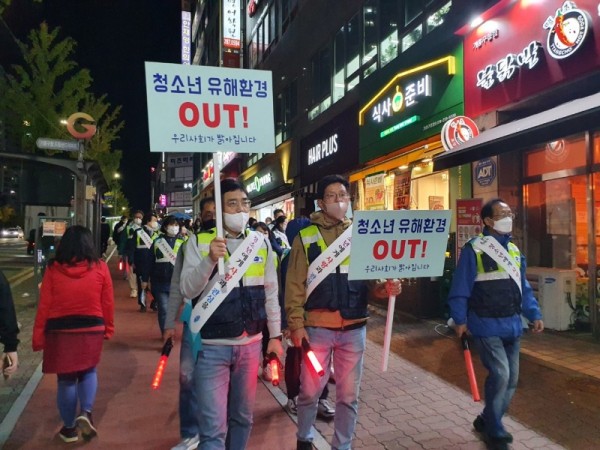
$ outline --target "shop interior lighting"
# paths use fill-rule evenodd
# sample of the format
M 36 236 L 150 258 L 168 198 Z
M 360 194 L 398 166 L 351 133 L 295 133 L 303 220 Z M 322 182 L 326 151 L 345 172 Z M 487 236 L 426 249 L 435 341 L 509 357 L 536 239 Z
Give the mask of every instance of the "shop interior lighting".
M 409 168 L 409 165 L 405 164 L 400 166 L 399 167 L 400 170 L 405 170 Z

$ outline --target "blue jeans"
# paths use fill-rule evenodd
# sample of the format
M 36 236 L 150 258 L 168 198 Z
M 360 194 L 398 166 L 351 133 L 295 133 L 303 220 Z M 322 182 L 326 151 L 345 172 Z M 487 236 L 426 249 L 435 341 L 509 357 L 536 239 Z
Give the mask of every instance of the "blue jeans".
M 519 361 L 520 337 L 505 339 L 498 337 L 475 337 L 474 342 L 483 364 L 489 372 L 485 382 L 485 404 L 483 415 L 487 434 L 491 437 L 505 437 L 507 433 L 502 423 L 502 417 L 506 412 L 516 389 L 519 375 Z
M 157 315 L 159 327 L 162 335 L 164 331 L 164 326 L 166 318 L 166 312 L 169 294 L 170 283 L 152 283 L 151 290 L 152 295 L 156 301 L 158 310 Z
M 313 438 L 311 429 L 316 417 L 319 397 L 329 378 L 331 359 L 335 370 L 336 388 L 336 411 L 334 421 L 334 433 L 332 441 L 332 449 L 351 449 L 351 443 L 357 420 L 359 390 L 363 368 L 363 356 L 366 345 L 366 327 L 347 331 L 334 331 L 323 328 L 313 327 L 306 327 L 311 347 L 326 373 L 319 378 L 306 361 L 302 365 L 300 379 L 300 391 L 297 402 L 298 431 L 297 436 L 298 440 L 312 442 Z
M 226 345 L 207 345 L 205 341 L 196 361 L 194 374 L 198 403 L 197 413 L 200 441 L 198 450 L 220 450 L 225 448 L 235 450 L 246 448 L 253 422 L 253 410 L 256 392 L 257 376 L 261 350 L 261 339 L 250 344 L 230 346 Z
M 180 435 L 182 439 L 190 438 L 198 434 L 197 409 L 197 404 L 196 391 L 194 387 L 194 365 L 195 359 L 192 353 L 192 345 L 186 321 L 184 322 L 181 343 L 180 355 L 179 390 Z
M 57 374 L 58 387 L 57 392 L 57 404 L 60 416 L 63 422 L 66 427 L 74 427 L 77 411 L 77 404 L 79 399 L 80 406 L 80 410 L 91 412 L 94 404 L 97 390 L 97 373 L 95 367 L 84 371 L 72 373 Z

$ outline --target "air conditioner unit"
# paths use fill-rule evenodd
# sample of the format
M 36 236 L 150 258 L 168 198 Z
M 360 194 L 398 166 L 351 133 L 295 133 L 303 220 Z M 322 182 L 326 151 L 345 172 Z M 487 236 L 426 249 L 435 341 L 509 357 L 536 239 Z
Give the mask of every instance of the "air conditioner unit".
M 568 330 L 574 318 L 574 310 L 576 295 L 576 282 L 577 274 L 575 270 L 571 270 L 537 267 L 527 267 L 527 278 L 530 283 L 539 302 L 543 316 L 544 326 L 547 328 L 559 331 Z

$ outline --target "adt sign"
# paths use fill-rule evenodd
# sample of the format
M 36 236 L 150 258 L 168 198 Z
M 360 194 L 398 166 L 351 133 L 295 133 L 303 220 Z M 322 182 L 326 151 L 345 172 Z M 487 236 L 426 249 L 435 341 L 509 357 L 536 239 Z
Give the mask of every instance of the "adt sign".
M 483 187 L 488 186 L 495 180 L 496 176 L 496 163 L 491 159 L 484 159 L 477 162 L 475 169 L 475 179 L 478 184 Z

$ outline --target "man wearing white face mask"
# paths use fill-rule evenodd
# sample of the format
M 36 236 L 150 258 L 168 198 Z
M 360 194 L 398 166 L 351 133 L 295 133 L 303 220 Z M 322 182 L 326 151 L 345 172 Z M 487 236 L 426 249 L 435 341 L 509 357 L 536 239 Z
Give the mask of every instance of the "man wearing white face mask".
M 332 449 L 350 449 L 358 413 L 358 396 L 363 367 L 363 356 L 366 345 L 367 300 L 370 293 L 381 298 L 400 294 L 401 288 L 398 279 L 382 283 L 347 279 L 350 260 L 347 238 L 351 236 L 350 221 L 346 216 L 350 201 L 348 180 L 339 175 L 328 175 L 318 182 L 317 202 L 321 210 L 310 215 L 311 224 L 301 230 L 293 242 L 286 277 L 285 301 L 288 324 L 294 346 L 301 347 L 304 339 L 308 341 L 325 372 L 321 378 L 306 364 L 302 364 L 300 376 L 300 390 L 297 402 L 298 429 L 297 436 L 297 450 L 312 450 L 312 426 L 322 402 L 319 397 L 328 380 L 332 359 L 335 372 L 336 388 L 335 429 L 332 441 Z M 348 250 L 344 253 L 336 251 L 340 245 Z
M 274 252 L 261 233 L 245 230 L 249 217 L 250 203 L 244 186 L 235 179 L 221 180 L 221 196 L 223 212 L 224 238 L 216 237 L 216 229 L 212 229 L 190 238 L 186 244 L 180 280 L 180 290 L 184 297 L 192 299 L 193 306 L 211 296 L 211 303 L 221 302 L 201 328 L 202 348 L 195 356 L 194 377 L 198 400 L 197 411 L 199 435 L 199 450 L 227 448 L 236 449 L 246 448 L 252 425 L 253 411 L 261 349 L 262 329 L 267 323 L 270 338 L 266 352 L 275 352 L 280 359 L 284 353 L 281 343 L 281 319 L 278 298 L 278 286 Z M 225 258 L 227 277 L 221 278 L 217 271 L 218 258 Z M 239 281 L 235 282 L 235 275 L 231 275 L 230 267 L 236 267 L 236 274 L 243 275 Z M 218 280 L 214 288 L 205 289 L 208 284 Z M 193 318 L 190 323 L 190 330 L 194 323 Z
M 459 338 L 469 329 L 482 362 L 489 373 L 485 383 L 485 406 L 482 414 L 478 416 L 473 423 L 475 430 L 486 435 L 496 449 L 508 448 L 513 439 L 511 434 L 503 427 L 502 420 L 516 389 L 519 375 L 519 353 L 522 330 L 521 313 L 533 323 L 533 332 L 540 332 L 544 329 L 540 309 L 526 278 L 526 259 L 511 241 L 511 235 L 514 215 L 508 205 L 500 199 L 493 199 L 485 204 L 480 213 L 485 227 L 482 234 L 471 240 L 463 247 L 454 275 L 448 298 L 451 316 L 456 324 L 455 330 Z

